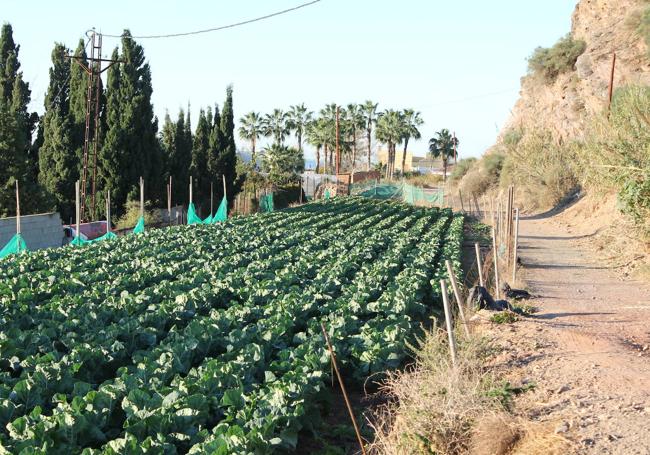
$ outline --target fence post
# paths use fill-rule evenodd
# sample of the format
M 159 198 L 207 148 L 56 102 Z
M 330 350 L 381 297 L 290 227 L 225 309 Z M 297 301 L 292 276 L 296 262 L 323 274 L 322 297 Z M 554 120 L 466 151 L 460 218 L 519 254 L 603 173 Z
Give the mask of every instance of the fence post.
M 482 262 L 480 251 L 479 243 L 477 241 L 475 244 L 475 248 L 476 258 L 478 270 L 479 279 L 479 283 L 481 287 L 484 287 L 483 275 L 482 270 Z
M 492 230 L 493 249 L 494 263 L 495 272 L 494 270 L 495 280 L 495 290 L 497 299 L 500 299 L 499 279 L 498 270 L 498 253 L 497 248 L 496 233 L 494 227 Z
M 21 224 L 20 217 L 21 219 L 20 207 L 19 186 L 18 180 L 16 180 L 16 186 L 15 184 L 16 190 L 16 232 L 17 234 L 21 234 Z
M 448 258 L 445 262 L 446 264 L 448 275 L 450 279 L 455 298 L 458 306 L 460 319 L 464 329 L 465 335 L 469 338 L 470 334 L 466 319 L 464 313 L 463 305 L 460 292 L 458 286 L 451 262 Z
M 452 363 L 455 367 L 457 362 L 457 357 L 456 346 L 453 331 L 453 326 L 451 317 L 451 313 L 449 304 L 446 284 L 444 280 L 440 280 L 441 289 L 447 330 L 451 356 Z
M 517 260 L 518 250 L 518 246 L 519 224 L 519 208 L 517 208 L 515 212 L 515 223 L 514 244 L 514 248 L 512 269 L 512 273 L 513 287 L 516 280 Z

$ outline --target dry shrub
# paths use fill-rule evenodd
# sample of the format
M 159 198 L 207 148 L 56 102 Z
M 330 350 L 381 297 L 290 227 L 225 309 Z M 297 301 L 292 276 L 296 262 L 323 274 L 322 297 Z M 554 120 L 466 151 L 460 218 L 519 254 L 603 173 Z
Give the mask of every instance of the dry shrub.
M 564 197 L 578 186 L 578 182 L 573 165 L 575 153 L 575 148 L 572 144 L 566 145 L 561 145 L 555 142 L 550 132 L 542 130 L 533 130 L 527 132 L 517 144 L 516 147 L 509 149 L 502 174 L 515 184 L 524 196 L 524 200 L 528 209 L 548 209 L 558 204 Z
M 433 174 L 415 174 L 410 176 L 406 180 L 406 182 L 412 185 L 420 187 L 427 187 L 434 188 L 439 187 L 443 180 L 443 175 Z
M 472 195 L 478 197 L 487 192 L 490 188 L 498 186 L 502 172 L 505 156 L 498 152 L 493 152 L 487 154 L 477 163 L 472 166 L 463 177 L 460 182 L 459 187 L 464 194 Z
M 490 410 L 500 406 L 497 400 L 487 394 L 488 386 L 493 382 L 482 365 L 489 345 L 482 340 L 475 338 L 459 342 L 458 363 L 456 369 L 451 365 L 445 331 L 435 330 L 428 333 L 424 340 L 416 350 L 416 363 L 410 371 L 390 373 L 383 385 L 383 391 L 393 398 L 389 404 L 379 410 L 371 423 L 375 430 L 375 440 L 371 447 L 371 452 L 377 454 L 403 455 L 426 454 L 457 454 L 466 453 L 471 443 L 472 425 L 477 418 Z

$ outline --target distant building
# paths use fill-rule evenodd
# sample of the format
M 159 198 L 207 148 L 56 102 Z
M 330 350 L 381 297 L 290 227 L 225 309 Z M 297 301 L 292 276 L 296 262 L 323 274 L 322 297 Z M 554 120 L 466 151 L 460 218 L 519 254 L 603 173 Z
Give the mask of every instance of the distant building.
M 433 159 L 428 156 L 413 156 L 412 152 L 407 151 L 405 163 L 405 172 L 417 172 L 423 174 L 443 174 L 443 164 L 441 159 Z M 396 150 L 395 165 L 395 169 L 398 173 L 402 171 L 402 166 L 403 150 Z M 377 150 L 377 159 L 382 166 L 386 164 L 388 155 L 387 150 L 383 149 Z M 454 164 L 453 159 L 449 159 L 447 170 L 448 174 L 452 171 Z

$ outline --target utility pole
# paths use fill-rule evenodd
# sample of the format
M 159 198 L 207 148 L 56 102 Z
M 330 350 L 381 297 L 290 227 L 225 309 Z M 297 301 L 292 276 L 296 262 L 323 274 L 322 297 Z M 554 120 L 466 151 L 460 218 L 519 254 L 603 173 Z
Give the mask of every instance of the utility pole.
M 101 54 L 102 46 L 102 35 L 93 29 L 89 38 L 92 44 L 88 66 L 83 63 L 81 56 L 69 55 L 65 57 L 72 59 L 81 66 L 88 76 L 84 138 L 83 155 L 83 167 L 80 190 L 81 191 L 80 208 L 81 218 L 85 217 L 85 214 L 89 174 L 89 167 L 92 167 L 91 188 L 91 205 L 88 219 L 93 219 L 95 212 L 95 205 L 97 170 L 97 153 L 99 138 L 99 116 L 101 92 L 101 74 L 114 64 L 122 62 L 118 60 L 103 59 Z M 107 63 L 106 67 L 102 68 L 103 61 Z M 92 157 L 89 155 L 92 148 Z
M 340 146 L 339 142 L 340 130 L 340 109 L 338 105 L 337 104 L 336 111 L 336 174 L 338 175 L 340 172 Z

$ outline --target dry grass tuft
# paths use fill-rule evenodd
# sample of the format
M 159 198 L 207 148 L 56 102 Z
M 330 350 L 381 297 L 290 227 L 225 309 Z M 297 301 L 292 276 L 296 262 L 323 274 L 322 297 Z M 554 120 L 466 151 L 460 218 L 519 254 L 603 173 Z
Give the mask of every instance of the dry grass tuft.
M 371 448 L 371 453 L 398 455 L 431 454 L 465 454 L 470 446 L 473 425 L 478 417 L 500 406 L 495 398 L 488 396 L 487 391 L 492 381 L 489 374 L 482 366 L 490 346 L 483 340 L 475 338 L 459 342 L 458 364 L 455 369 L 450 362 L 445 331 L 435 330 L 429 333 L 416 349 L 417 361 L 409 371 L 391 373 L 384 383 L 382 391 L 392 398 L 391 403 L 379 410 L 371 424 L 375 430 L 375 440 Z
M 549 422 L 541 423 L 529 421 L 503 413 L 487 414 L 476 422 L 472 436 L 471 448 L 469 452 L 473 455 L 564 455 L 572 453 L 574 448 L 571 442 L 564 437 L 554 432 L 555 425 Z

